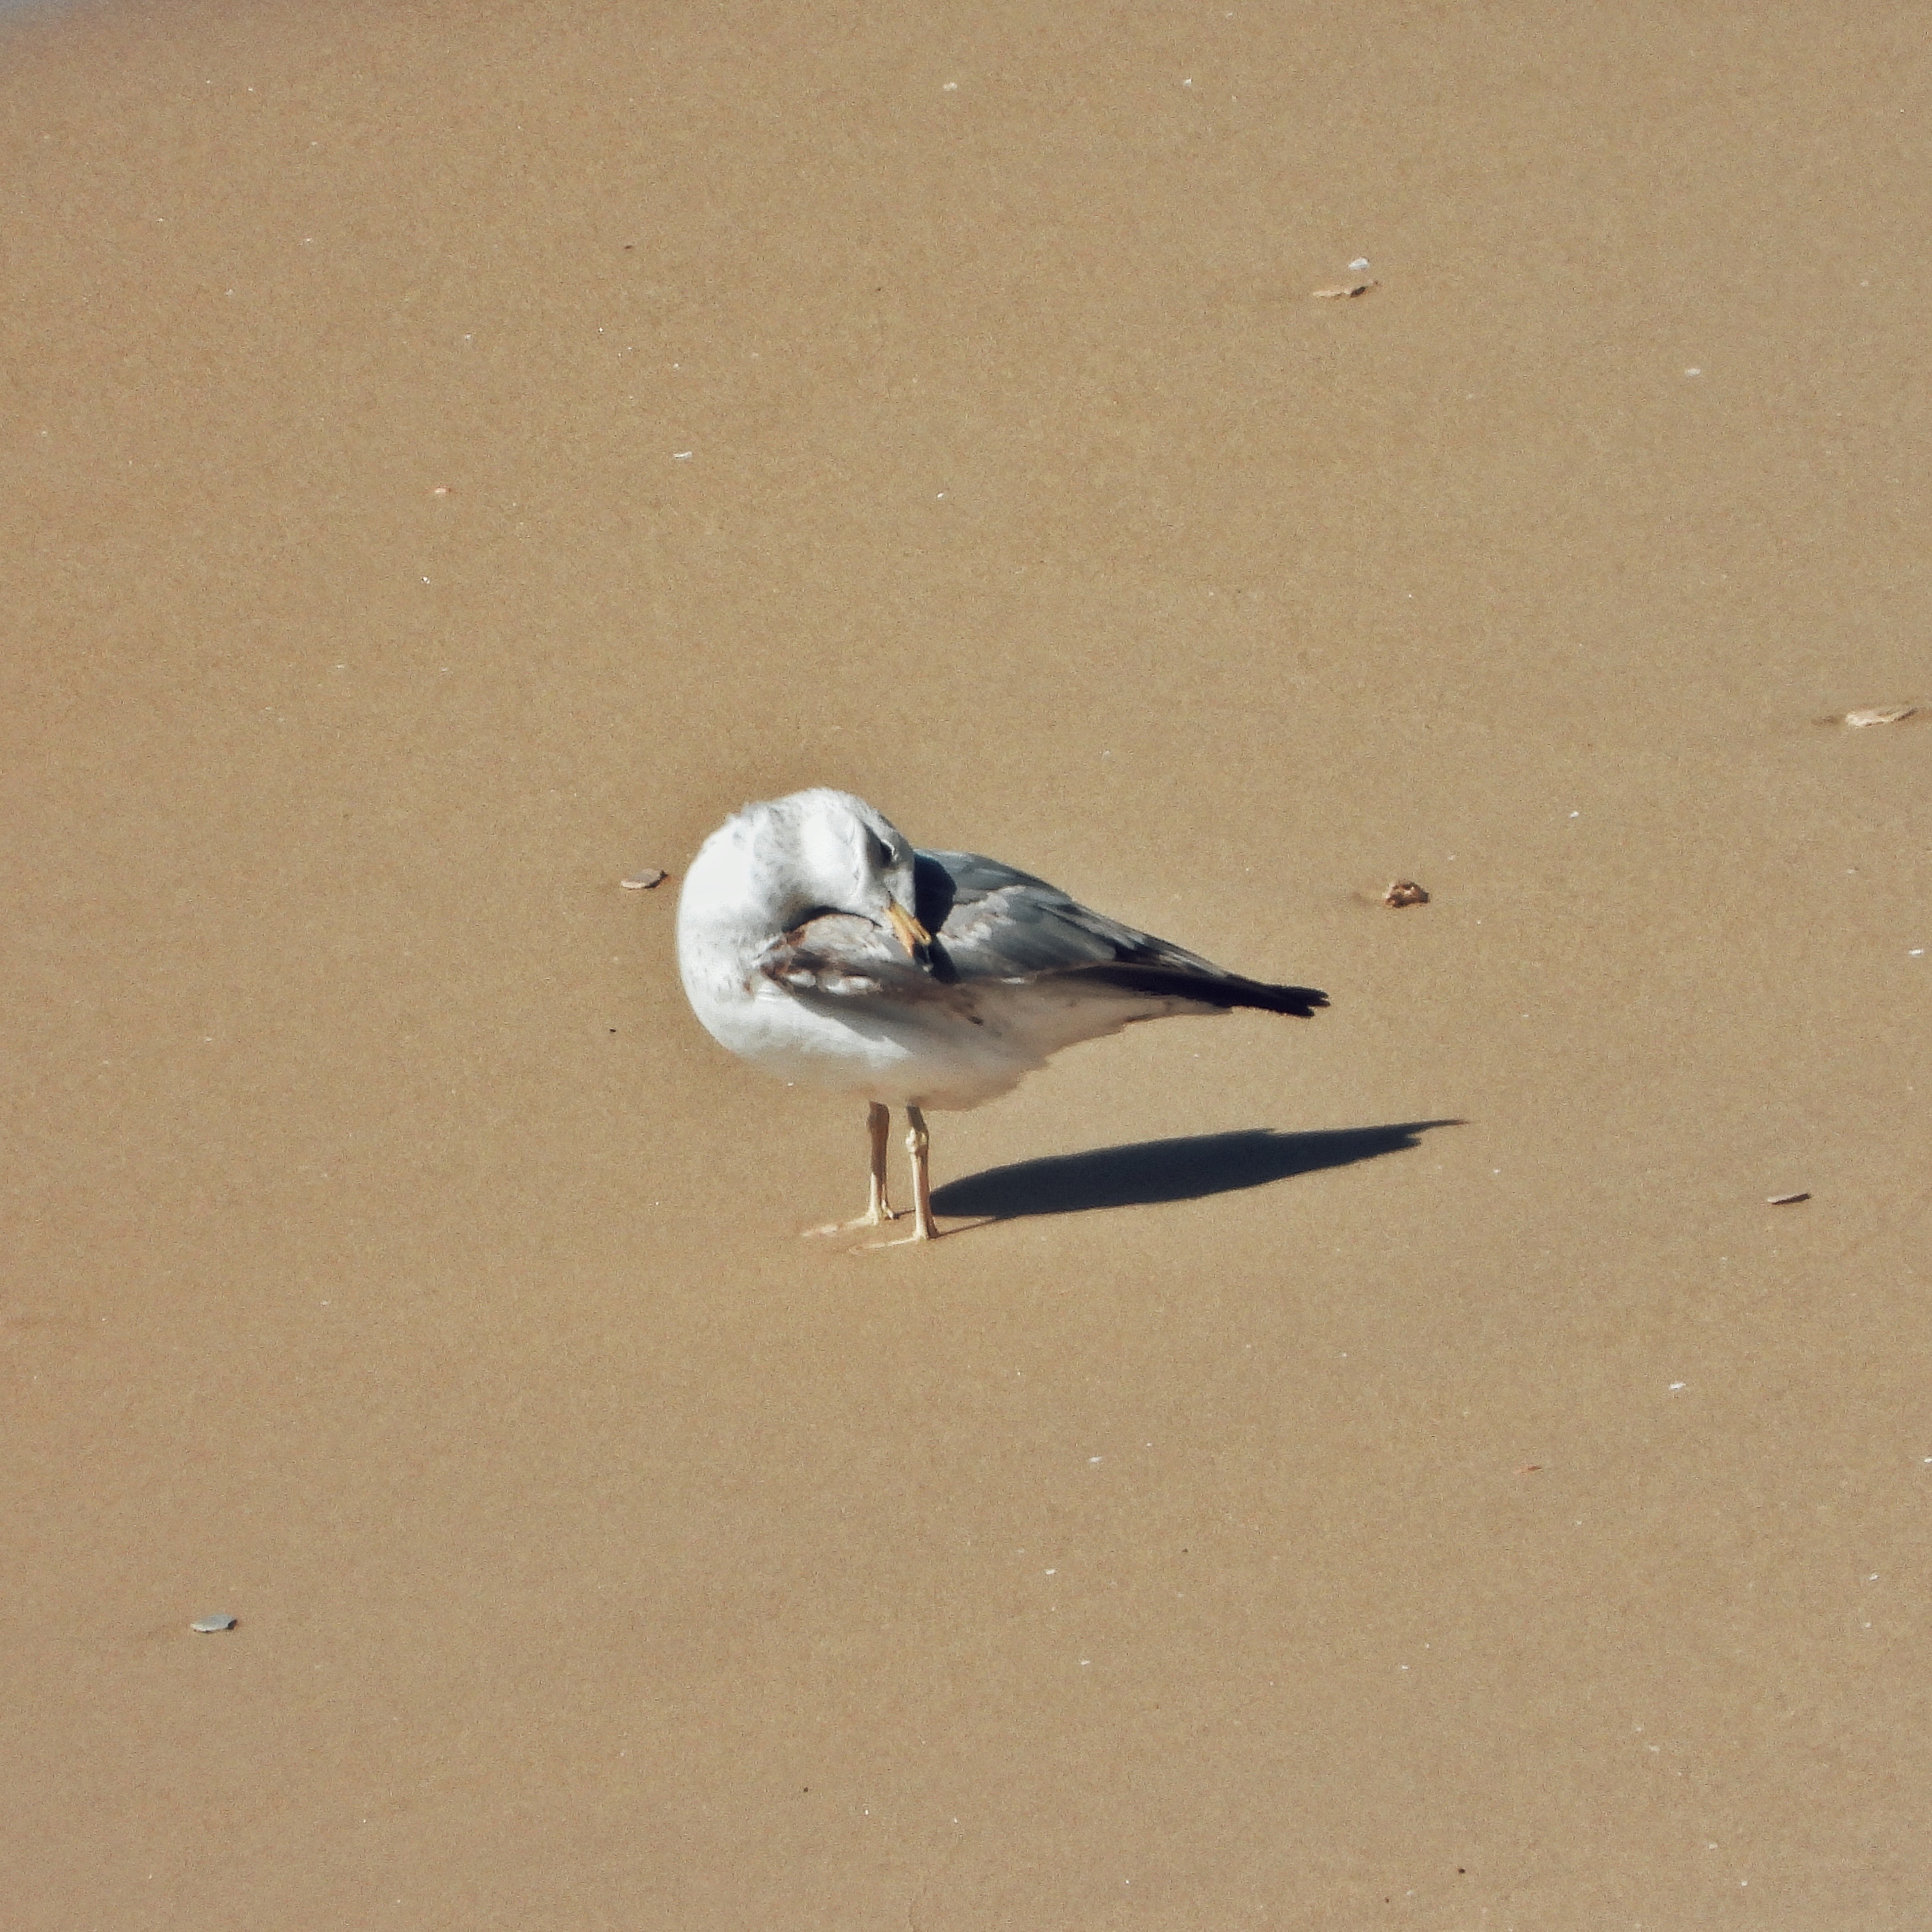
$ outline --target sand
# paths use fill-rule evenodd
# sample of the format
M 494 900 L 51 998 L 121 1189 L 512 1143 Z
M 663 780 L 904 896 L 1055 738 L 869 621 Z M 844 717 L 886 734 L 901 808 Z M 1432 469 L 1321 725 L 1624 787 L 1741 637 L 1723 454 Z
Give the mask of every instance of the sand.
M 1932 1886 L 1926 1106 L 1930 716 L 1852 730 L 1846 710 L 1928 700 L 1928 47 L 1916 7 L 618 7 L 118 4 L 10 18 L 0 36 L 5 172 L 4 1132 L 6 1894 L 20 1928 L 812 1928 L 1912 1927 Z M 988 850 L 1241 971 L 1325 986 L 1327 1014 L 1165 1024 L 1074 1051 L 1006 1102 L 934 1121 L 942 1241 L 878 1255 L 796 1238 L 863 1201 L 862 1110 L 762 1079 L 700 1034 L 674 973 L 676 876 L 728 810 L 810 782 L 862 791 L 919 842 Z

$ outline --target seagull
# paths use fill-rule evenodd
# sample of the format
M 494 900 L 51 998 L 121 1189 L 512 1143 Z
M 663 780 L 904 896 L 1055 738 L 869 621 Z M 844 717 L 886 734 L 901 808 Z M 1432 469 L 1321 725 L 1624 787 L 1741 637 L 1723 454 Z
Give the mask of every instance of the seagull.
M 869 1201 L 862 1216 L 814 1232 L 878 1227 L 902 1217 L 889 1205 L 886 1156 L 892 1106 L 905 1111 L 914 1191 L 912 1243 L 934 1239 L 926 1110 L 967 1110 L 1007 1093 L 1058 1050 L 1144 1020 L 1248 1008 L 1306 1018 L 1328 1002 L 1321 990 L 1252 980 L 1090 910 L 1041 879 L 976 854 L 916 849 L 880 812 L 851 793 L 816 788 L 744 808 L 706 839 L 682 886 L 676 938 L 681 980 L 697 1018 L 720 1044 L 773 1076 L 831 1088 L 868 1102 Z

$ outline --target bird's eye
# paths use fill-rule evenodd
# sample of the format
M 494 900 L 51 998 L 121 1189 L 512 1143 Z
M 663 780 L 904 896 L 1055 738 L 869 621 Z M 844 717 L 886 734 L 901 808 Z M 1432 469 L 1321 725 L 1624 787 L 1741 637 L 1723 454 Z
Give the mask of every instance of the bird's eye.
M 882 868 L 889 868 L 892 862 L 892 854 L 890 848 L 875 835 L 871 835 L 871 841 L 874 862 Z

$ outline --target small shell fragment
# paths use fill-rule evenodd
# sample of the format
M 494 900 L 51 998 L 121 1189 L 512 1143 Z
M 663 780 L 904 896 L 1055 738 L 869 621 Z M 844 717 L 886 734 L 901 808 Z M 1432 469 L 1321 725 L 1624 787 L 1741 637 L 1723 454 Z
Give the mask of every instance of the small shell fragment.
M 1900 722 L 1915 715 L 1918 707 L 1910 704 L 1854 710 L 1845 714 L 1844 722 L 1847 727 L 1856 728 Z
M 1766 1204 L 1772 1205 L 1795 1204 L 1808 1200 L 1810 1197 L 1809 1190 L 1798 1190 L 1774 1195 L 1766 1198 Z
M 622 880 L 621 885 L 626 889 L 646 890 L 652 889 L 662 883 L 668 875 L 662 868 L 648 867 Z
M 1400 880 L 1391 883 L 1384 896 L 1384 903 L 1394 908 L 1429 903 L 1430 895 L 1422 886 L 1414 880 Z
M 1358 297 L 1379 286 L 1378 279 L 1366 278 L 1348 284 L 1322 288 L 1312 292 L 1312 299 L 1343 299 Z
M 237 1627 L 238 1619 L 231 1614 L 220 1613 L 196 1618 L 190 1625 L 191 1630 L 200 1634 L 214 1634 L 227 1631 Z

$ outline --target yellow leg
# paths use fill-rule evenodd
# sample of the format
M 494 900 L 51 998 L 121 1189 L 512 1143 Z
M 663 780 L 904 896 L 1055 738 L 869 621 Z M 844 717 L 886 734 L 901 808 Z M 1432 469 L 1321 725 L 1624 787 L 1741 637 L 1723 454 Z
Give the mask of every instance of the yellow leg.
M 865 1219 L 866 1225 L 877 1225 L 897 1218 L 889 1202 L 887 1189 L 887 1148 L 891 1116 L 890 1107 L 876 1102 L 868 1105 L 868 1124 L 870 1149 L 868 1206 Z
M 938 1234 L 931 1208 L 928 1156 L 929 1135 L 920 1108 L 909 1106 L 907 1109 L 909 1126 L 907 1146 L 912 1167 L 915 1198 L 915 1239 L 930 1240 Z
M 868 1122 L 870 1153 L 868 1208 L 864 1214 L 847 1222 L 830 1224 L 806 1231 L 811 1235 L 833 1234 L 860 1228 L 877 1227 L 899 1217 L 890 1205 L 887 1193 L 887 1150 L 891 1110 L 882 1103 L 873 1102 L 868 1105 Z
M 915 1228 L 910 1234 L 890 1240 L 867 1244 L 876 1247 L 910 1244 L 935 1239 L 938 1234 L 931 1208 L 928 1159 L 929 1134 L 920 1108 L 910 1106 L 906 1108 L 910 1127 L 905 1143 L 911 1163 L 914 1193 Z

